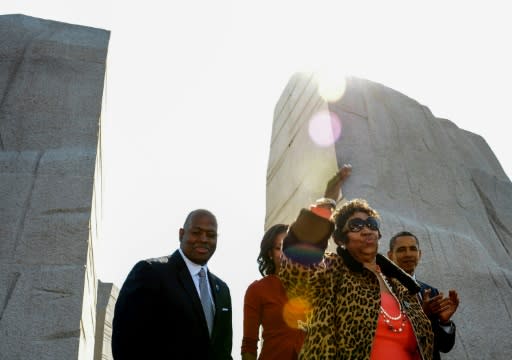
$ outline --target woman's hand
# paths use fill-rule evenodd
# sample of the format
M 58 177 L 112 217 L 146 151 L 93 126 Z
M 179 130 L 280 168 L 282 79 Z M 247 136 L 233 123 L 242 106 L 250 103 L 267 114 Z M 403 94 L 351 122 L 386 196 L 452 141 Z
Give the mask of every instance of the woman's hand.
M 328 182 L 324 193 L 324 197 L 332 199 L 339 202 L 343 197 L 341 188 L 346 179 L 351 175 L 352 170 L 352 166 L 349 164 L 344 164 L 332 178 Z

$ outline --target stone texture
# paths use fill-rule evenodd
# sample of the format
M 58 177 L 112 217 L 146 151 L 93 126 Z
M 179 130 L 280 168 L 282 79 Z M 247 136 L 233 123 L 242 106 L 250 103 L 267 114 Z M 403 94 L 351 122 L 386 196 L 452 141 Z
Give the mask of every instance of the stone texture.
M 345 162 L 354 166 L 353 175 L 343 188 L 346 198 L 364 197 L 382 215 L 382 235 L 380 253 L 387 253 L 389 236 L 401 230 L 408 230 L 418 235 L 423 254 L 416 276 L 446 292 L 450 288 L 458 289 L 462 304 L 453 318 L 458 327 L 456 346 L 442 359 L 509 359 L 512 351 L 512 263 L 512 185 L 492 151 L 482 137 L 459 128 L 450 120 L 435 118 L 428 108 L 400 93 L 379 84 L 356 78 L 347 78 L 345 95 L 336 102 L 326 102 L 318 95 L 316 78 L 312 74 L 303 73 L 293 76 L 276 105 L 267 176 L 267 206 L 266 227 L 278 222 L 292 222 L 300 208 L 322 194 L 327 179 Z M 320 149 L 307 135 L 309 119 L 315 112 L 327 108 L 341 119 L 342 129 L 341 137 L 332 145 Z
M 118 297 L 119 290 L 113 283 L 104 283 L 98 280 L 98 287 L 96 315 L 95 349 L 94 356 L 94 360 L 111 360 L 113 359 L 111 347 L 112 325 L 115 303 Z
M 100 208 L 96 205 L 101 199 L 101 168 L 97 154 L 100 143 L 98 138 L 109 31 L 39 19 L 22 15 L 2 15 L 0 19 L 0 359 L 93 359 L 96 315 L 96 279 L 93 256 Z

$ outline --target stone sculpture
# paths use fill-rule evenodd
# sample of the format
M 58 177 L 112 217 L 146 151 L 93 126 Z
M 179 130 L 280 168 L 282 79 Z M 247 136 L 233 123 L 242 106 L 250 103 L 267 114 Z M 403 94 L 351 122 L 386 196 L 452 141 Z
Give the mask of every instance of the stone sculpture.
M 390 235 L 406 228 L 419 236 L 423 254 L 417 273 L 424 281 L 436 285 L 444 292 L 453 287 L 459 291 L 461 304 L 454 318 L 458 328 L 455 348 L 443 359 L 510 359 L 512 347 L 512 185 L 490 148 L 482 137 L 459 128 L 449 120 L 437 118 L 425 106 L 398 92 L 379 84 L 356 78 L 343 79 L 345 93 L 339 100 L 327 101 L 319 94 L 318 77 L 309 73 L 298 73 L 290 80 L 275 108 L 271 145 L 267 174 L 267 194 L 266 227 L 278 222 L 288 223 L 294 219 L 300 209 L 322 195 L 326 180 L 344 163 L 351 163 L 355 169 L 343 189 L 347 198 L 365 197 L 382 215 L 382 238 L 379 251 L 385 255 Z M 323 131 L 334 141 L 322 143 L 322 136 L 315 137 L 316 125 L 327 124 Z M 327 113 L 328 121 L 315 121 L 319 117 L 324 119 Z
M 97 281 L 94 269 L 94 249 L 101 191 L 101 166 L 99 130 L 109 31 L 39 19 L 22 15 L 2 15 L 0 19 L 0 359 L 93 359 Z

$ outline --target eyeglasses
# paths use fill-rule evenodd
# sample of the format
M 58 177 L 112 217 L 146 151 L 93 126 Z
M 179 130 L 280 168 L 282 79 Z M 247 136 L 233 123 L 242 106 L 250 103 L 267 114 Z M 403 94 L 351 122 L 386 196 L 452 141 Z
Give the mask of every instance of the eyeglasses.
M 373 217 L 369 217 L 365 220 L 364 220 L 360 218 L 353 218 L 348 221 L 347 224 L 348 231 L 353 232 L 360 232 L 363 228 L 365 226 L 369 229 L 374 231 L 378 231 L 379 229 L 379 223 L 377 219 Z

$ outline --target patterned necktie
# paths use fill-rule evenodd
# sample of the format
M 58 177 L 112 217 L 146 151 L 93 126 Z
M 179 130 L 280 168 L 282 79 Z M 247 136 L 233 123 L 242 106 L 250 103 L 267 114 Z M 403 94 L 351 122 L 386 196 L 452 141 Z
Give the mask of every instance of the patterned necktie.
M 214 314 L 214 310 L 207 286 L 206 273 L 204 269 L 205 268 L 201 268 L 199 275 L 199 285 L 201 302 L 207 323 L 208 329 L 211 336 L 213 326 Z

